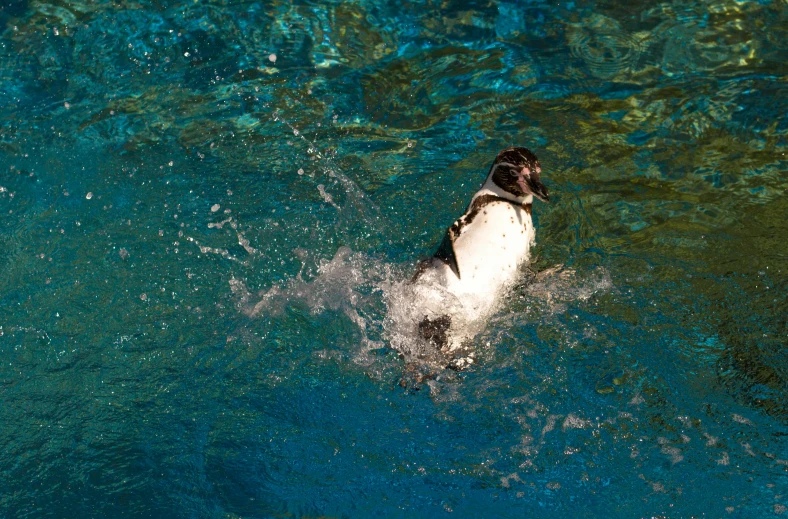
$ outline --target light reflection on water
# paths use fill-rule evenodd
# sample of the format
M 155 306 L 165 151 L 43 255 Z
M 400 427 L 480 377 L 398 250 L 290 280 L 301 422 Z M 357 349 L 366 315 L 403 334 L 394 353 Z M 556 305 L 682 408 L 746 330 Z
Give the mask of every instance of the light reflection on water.
M 268 3 L 190 2 L 168 5 L 15 2 L 0 8 L 0 114 L 0 403 L 0 515 L 11 517 L 133 517 L 410 516 L 449 512 L 466 516 L 763 517 L 786 513 L 787 252 L 785 238 L 786 10 L 781 2 L 650 3 L 635 7 L 603 2 L 550 5 L 538 2 Z M 420 256 L 432 253 L 444 229 L 464 208 L 497 150 L 509 144 L 527 145 L 540 156 L 552 201 L 534 208 L 539 258 L 476 343 L 478 363 L 466 372 L 413 372 L 387 343 L 386 296 Z

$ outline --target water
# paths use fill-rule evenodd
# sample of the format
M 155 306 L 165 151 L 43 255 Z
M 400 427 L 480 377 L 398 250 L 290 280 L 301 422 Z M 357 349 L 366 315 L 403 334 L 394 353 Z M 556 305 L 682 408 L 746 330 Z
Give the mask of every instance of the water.
M 433 517 L 771 517 L 788 512 L 788 320 L 786 135 L 787 9 L 781 1 L 651 2 L 632 7 L 615 2 L 228 2 L 116 3 L 12 1 L 0 8 L 0 517 Z M 539 156 L 552 202 L 534 205 L 538 257 L 474 344 L 477 362 L 462 373 L 413 365 L 392 349 L 385 301 L 420 258 L 433 252 L 446 228 L 464 209 L 497 151 L 510 144 L 528 146 Z

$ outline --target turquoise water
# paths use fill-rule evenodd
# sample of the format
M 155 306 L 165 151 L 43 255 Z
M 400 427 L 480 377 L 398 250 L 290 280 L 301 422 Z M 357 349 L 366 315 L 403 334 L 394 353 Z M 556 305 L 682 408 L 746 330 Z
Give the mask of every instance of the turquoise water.
M 0 518 L 49 517 L 261 518 L 266 517 L 774 517 L 788 512 L 788 180 L 786 176 L 788 9 L 784 1 L 596 2 L 483 1 L 343 2 L 43 2 L 4 0 L 0 12 Z M 552 201 L 534 206 L 538 247 L 531 268 L 474 344 L 478 361 L 472 370 L 442 372 L 414 365 L 391 348 L 387 302 L 418 259 L 434 252 L 446 227 L 463 211 L 498 150 L 509 145 L 527 146 L 539 156 Z

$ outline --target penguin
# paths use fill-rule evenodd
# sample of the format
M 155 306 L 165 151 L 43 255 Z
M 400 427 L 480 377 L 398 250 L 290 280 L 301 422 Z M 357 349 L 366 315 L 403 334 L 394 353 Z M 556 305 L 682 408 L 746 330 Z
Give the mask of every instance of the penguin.
M 535 154 L 524 147 L 509 147 L 497 154 L 481 187 L 473 196 L 465 212 L 447 230 L 439 247 L 433 256 L 420 262 L 410 282 L 417 323 L 417 334 L 441 352 L 448 361 L 448 367 L 462 369 L 473 362 L 473 353 L 468 351 L 463 344 L 481 331 L 487 319 L 496 309 L 499 302 L 518 277 L 519 268 L 529 260 L 531 247 L 535 244 L 535 231 L 532 219 L 532 207 L 534 198 L 544 202 L 549 202 L 548 188 L 541 182 L 541 166 Z

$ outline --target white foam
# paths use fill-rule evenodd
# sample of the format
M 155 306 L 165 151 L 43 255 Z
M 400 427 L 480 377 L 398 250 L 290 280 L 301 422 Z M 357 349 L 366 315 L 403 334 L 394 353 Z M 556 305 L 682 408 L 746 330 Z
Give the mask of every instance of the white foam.
M 366 364 L 371 362 L 370 351 L 384 346 L 381 342 L 371 339 L 368 333 L 371 324 L 369 314 L 374 306 L 369 297 L 381 297 L 380 293 L 393 276 L 391 267 L 380 261 L 360 253 L 356 253 L 347 247 L 340 247 L 334 257 L 329 261 L 322 261 L 318 267 L 316 275 L 310 279 L 304 279 L 302 272 L 278 286 L 273 287 L 253 295 L 240 280 L 234 279 L 230 281 L 231 288 L 238 298 L 237 305 L 246 315 L 253 317 L 265 314 L 277 315 L 290 305 L 305 305 L 313 315 L 328 311 L 341 311 L 356 325 L 362 337 L 361 345 L 354 353 L 354 359 L 357 363 Z M 303 251 L 296 251 L 297 255 L 303 256 Z
M 437 283 L 420 283 L 414 284 L 400 280 L 390 284 L 386 293 L 386 301 L 387 313 L 384 327 L 387 339 L 393 347 L 405 357 L 406 361 L 430 364 L 440 364 L 442 359 L 438 351 L 419 336 L 418 324 L 425 318 L 435 319 L 444 316 L 456 317 L 465 313 L 465 309 L 460 301 L 444 287 Z

